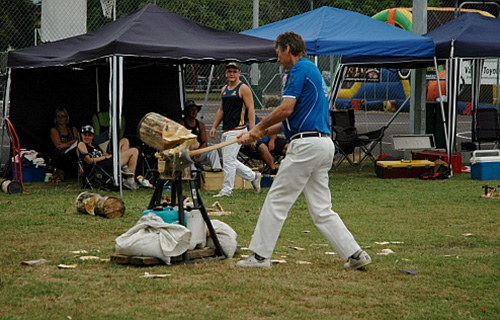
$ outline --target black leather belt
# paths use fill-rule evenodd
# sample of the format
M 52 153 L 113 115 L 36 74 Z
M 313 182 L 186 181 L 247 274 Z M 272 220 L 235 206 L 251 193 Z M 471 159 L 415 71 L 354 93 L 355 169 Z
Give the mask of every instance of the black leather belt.
M 330 135 L 320 132 L 301 132 L 303 133 L 298 133 L 293 135 L 289 140 L 290 141 L 297 139 L 305 138 L 310 137 L 329 137 Z

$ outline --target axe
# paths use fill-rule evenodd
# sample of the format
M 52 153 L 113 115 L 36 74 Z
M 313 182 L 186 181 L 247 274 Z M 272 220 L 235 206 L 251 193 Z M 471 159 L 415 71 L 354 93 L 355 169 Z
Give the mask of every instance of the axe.
M 181 170 L 185 168 L 190 166 L 194 163 L 191 157 L 222 148 L 229 145 L 236 143 L 241 143 L 237 137 L 233 139 L 210 146 L 200 149 L 190 151 L 188 150 L 184 150 L 175 154 L 174 160 L 177 165 L 177 169 Z

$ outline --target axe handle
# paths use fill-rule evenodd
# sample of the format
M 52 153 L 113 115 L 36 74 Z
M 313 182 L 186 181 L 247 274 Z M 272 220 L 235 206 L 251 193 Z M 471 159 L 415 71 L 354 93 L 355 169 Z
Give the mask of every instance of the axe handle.
M 205 148 L 189 151 L 189 156 L 195 156 L 204 153 L 209 152 L 213 150 L 216 150 L 221 148 L 235 143 L 239 143 L 239 139 L 237 138 L 235 138 L 230 140 L 213 145 Z

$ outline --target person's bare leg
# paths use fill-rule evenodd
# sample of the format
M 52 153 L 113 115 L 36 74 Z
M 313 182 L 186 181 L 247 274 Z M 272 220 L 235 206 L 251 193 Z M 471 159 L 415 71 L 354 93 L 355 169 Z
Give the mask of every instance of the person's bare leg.
M 271 170 L 274 170 L 275 168 L 273 158 L 266 144 L 260 144 L 258 147 L 258 151 L 263 161 L 268 165 Z
M 139 152 L 137 148 L 131 148 L 121 153 L 121 166 L 127 165 L 131 172 L 132 171 L 135 175 L 135 170 L 136 170 Z

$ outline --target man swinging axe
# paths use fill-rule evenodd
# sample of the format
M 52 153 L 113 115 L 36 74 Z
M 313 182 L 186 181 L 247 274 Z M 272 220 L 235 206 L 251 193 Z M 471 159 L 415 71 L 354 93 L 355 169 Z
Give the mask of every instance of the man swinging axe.
M 329 120 L 329 105 L 326 93 L 326 85 L 317 67 L 306 58 L 305 43 L 299 34 L 287 32 L 278 36 L 275 42 L 275 47 L 279 61 L 288 73 L 281 104 L 250 131 L 239 136 L 242 143 L 248 144 L 270 134 L 284 133 L 289 142 L 288 150 L 264 202 L 249 248 L 253 252 L 248 258 L 237 263 L 241 267 L 271 267 L 271 257 L 284 222 L 291 207 L 302 191 L 307 201 L 309 211 L 317 227 L 344 261 L 346 269 L 360 269 L 372 262 L 370 256 L 362 250 L 337 213 L 332 210 L 328 173 L 332 165 L 334 154 L 334 145 L 330 137 Z

